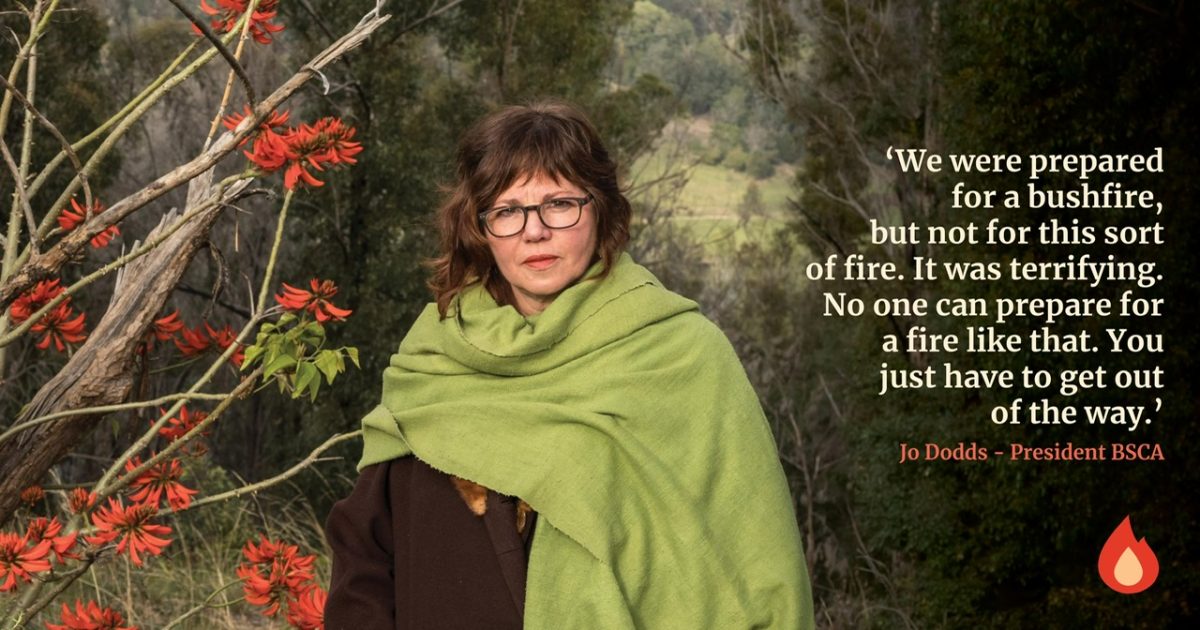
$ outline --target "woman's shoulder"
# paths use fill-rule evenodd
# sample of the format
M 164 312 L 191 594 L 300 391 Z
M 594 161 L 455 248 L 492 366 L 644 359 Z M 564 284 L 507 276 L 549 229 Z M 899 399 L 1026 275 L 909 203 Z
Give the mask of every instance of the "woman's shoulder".
M 732 350 L 731 342 L 725 333 L 718 324 L 698 310 L 690 310 L 682 312 L 662 321 L 661 330 L 663 334 L 672 335 L 690 343 L 696 344 L 706 350 L 710 350 L 719 348 Z

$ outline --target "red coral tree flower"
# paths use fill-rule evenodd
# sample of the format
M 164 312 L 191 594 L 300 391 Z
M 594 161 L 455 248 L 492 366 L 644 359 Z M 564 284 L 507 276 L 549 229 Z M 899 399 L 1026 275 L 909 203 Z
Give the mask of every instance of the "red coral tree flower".
M 214 18 L 211 22 L 211 27 L 215 32 L 228 33 L 235 29 L 239 18 L 245 13 L 249 5 L 249 0 L 216 0 L 218 7 L 213 7 L 205 0 L 201 0 L 201 10 Z M 252 36 L 260 44 L 269 44 L 272 40 L 272 34 L 284 30 L 284 26 L 269 22 L 277 17 L 277 0 L 261 0 L 251 17 L 249 29 Z M 200 30 L 193 25 L 193 31 L 199 34 Z
M 267 538 L 264 534 L 260 534 L 260 541 L 257 545 L 251 540 L 244 545 L 242 550 L 244 557 L 252 564 L 270 564 L 276 560 L 286 562 L 295 561 L 309 567 L 316 556 L 299 556 L 299 546 L 289 544 L 281 540 L 275 541 Z
M 179 318 L 178 308 L 172 313 L 154 321 L 143 337 L 143 341 L 139 351 L 144 353 L 153 349 L 155 342 L 164 342 L 174 340 L 175 333 L 179 332 L 184 328 L 184 324 Z
M 59 352 L 64 351 L 67 344 L 80 343 L 86 339 L 85 324 L 86 315 L 81 313 L 76 316 L 70 304 L 70 299 L 66 298 L 30 328 L 33 334 L 42 336 L 35 346 L 40 349 L 47 349 L 52 342 Z M 21 324 L 51 301 L 59 296 L 64 290 L 58 279 L 39 281 L 30 292 L 21 295 L 10 305 L 10 319 L 15 324 Z
M 287 590 L 279 587 L 276 581 L 263 575 L 259 566 L 242 564 L 238 566 L 235 572 L 238 578 L 243 580 L 243 591 L 246 601 L 253 605 L 263 607 L 262 613 L 270 618 L 277 614 L 286 600 Z
M 52 547 L 52 542 L 46 539 L 28 546 L 26 537 L 14 533 L 0 532 L 0 592 L 7 592 L 15 590 L 19 579 L 25 583 L 32 582 L 31 575 L 37 572 L 49 571 L 51 567 L 50 562 L 46 559 Z
M 187 488 L 179 481 L 183 472 L 182 466 L 177 458 L 169 461 L 162 461 L 143 472 L 131 482 L 131 487 L 136 490 L 130 494 L 130 500 L 140 503 L 150 505 L 157 509 L 164 492 L 170 507 L 173 511 L 185 509 L 190 505 L 192 498 L 198 491 Z M 127 473 L 142 465 L 140 457 L 136 456 L 126 461 L 125 469 Z
M 258 129 L 254 134 L 243 140 L 239 146 L 243 145 L 250 139 L 266 134 L 278 134 L 285 129 L 291 112 L 285 111 L 281 113 L 277 110 L 273 110 L 260 124 Z M 222 122 L 227 129 L 234 130 L 243 120 L 253 115 L 253 110 L 249 105 L 245 105 L 243 112 L 234 112 L 224 118 Z
M 75 612 L 72 611 L 67 603 L 62 603 L 62 624 L 46 623 L 47 630 L 137 630 L 137 627 L 122 625 L 125 623 L 121 614 L 108 608 L 102 608 L 92 600 L 85 605 L 78 599 L 75 604 Z
M 249 562 L 238 566 L 236 575 L 244 581 L 243 590 L 247 601 L 251 604 L 264 607 L 263 614 L 267 616 L 275 616 L 286 601 L 299 599 L 312 585 L 315 555 L 301 556 L 297 546 L 278 541 L 271 541 L 262 535 L 260 545 L 248 540 L 242 552 Z
M 287 189 L 294 189 L 300 182 L 315 187 L 323 186 L 323 182 L 319 181 L 306 169 L 310 166 L 318 171 L 325 171 L 324 165 L 356 164 L 354 157 L 363 150 L 361 144 L 352 140 L 356 133 L 356 129 L 343 123 L 340 119 L 333 117 L 325 117 L 310 125 L 305 124 L 289 131 L 283 138 L 283 142 L 287 144 L 285 155 L 289 162 L 284 178 L 284 184 Z
M 26 537 L 27 541 L 50 541 L 55 561 L 60 564 L 67 559 L 79 559 L 78 555 L 71 552 L 76 542 L 78 533 L 72 532 L 63 536 L 58 536 L 63 527 L 56 516 L 50 519 L 40 517 L 31 521 L 27 528 Z
M 275 295 L 275 300 L 288 311 L 306 311 L 313 314 L 318 322 L 341 321 L 352 314 L 351 310 L 339 308 L 329 301 L 339 290 L 332 280 L 320 281 L 314 278 L 310 282 L 311 292 L 296 288 L 282 282 L 283 293 Z
M 39 281 L 30 292 L 18 296 L 10 306 L 10 318 L 13 324 L 21 324 L 33 314 L 59 295 L 64 290 L 59 279 Z
M 251 152 L 243 152 L 246 156 L 257 168 L 265 173 L 273 173 L 288 164 L 287 151 L 287 145 L 282 135 L 272 133 L 261 135 L 257 138 Z
M 167 423 L 157 431 L 160 435 L 167 439 L 169 443 L 181 438 L 190 432 L 208 416 L 207 412 L 201 411 L 190 412 L 186 406 L 182 406 L 178 415 L 168 418 Z M 194 455 L 203 455 L 206 451 L 206 447 L 198 442 L 193 442 L 184 448 L 185 452 L 189 450 Z M 200 433 L 199 437 L 206 437 L 211 433 L 206 430 Z M 165 414 L 167 410 L 160 408 L 160 414 Z
M 127 506 L 117 499 L 110 498 L 107 506 L 102 507 L 92 514 L 92 522 L 98 531 L 96 535 L 87 537 L 88 544 L 103 545 L 120 538 L 117 548 L 118 555 L 128 551 L 132 562 L 141 567 L 143 563 L 140 553 L 161 554 L 162 550 L 171 542 L 169 538 L 163 538 L 171 533 L 171 527 L 152 523 L 151 519 L 156 515 L 157 509 L 154 505 L 138 504 Z
M 59 225 L 65 232 L 69 232 L 79 225 L 87 220 L 87 210 L 73 198 L 69 201 L 73 209 L 64 208 L 58 216 Z M 93 237 L 90 241 L 93 248 L 102 248 L 108 245 L 114 237 L 120 234 L 118 226 L 112 225 Z M 90 212 L 94 216 L 107 210 L 100 202 L 94 201 Z
M 175 339 L 174 342 L 184 356 L 191 357 L 201 355 L 209 349 L 211 342 L 204 329 L 204 324 L 193 329 L 185 328 L 181 329 L 179 339 Z
M 68 496 L 68 510 L 73 514 L 80 514 L 89 511 L 94 505 L 97 499 L 97 495 L 85 488 L 79 487 L 72 490 Z
M 324 185 L 308 169 L 323 171 L 330 165 L 355 164 L 354 156 L 362 151 L 361 144 L 352 140 L 357 131 L 335 117 L 324 117 L 310 125 L 306 124 L 280 131 L 289 118 L 287 113 L 272 112 L 255 133 L 252 150 L 244 153 L 258 169 L 266 173 L 272 173 L 286 166 L 284 185 L 290 191 L 302 183 L 314 187 Z M 236 113 L 224 118 L 226 128 L 234 129 L 253 111 L 247 106 L 244 114 Z
M 22 490 L 19 495 L 21 502 L 29 506 L 32 506 L 42 501 L 45 495 L 44 490 L 38 485 L 33 485 Z
M 281 134 L 285 129 L 289 116 L 286 111 L 281 114 L 277 111 L 272 111 L 255 132 L 242 141 L 240 146 L 245 144 L 248 140 L 253 139 L 252 151 L 243 151 L 247 158 L 261 170 L 268 173 L 274 172 L 286 164 L 286 145 Z M 253 113 L 251 109 L 247 104 L 244 114 L 235 112 L 223 119 L 223 123 L 228 129 L 233 130 L 247 117 Z
M 83 342 L 87 336 L 85 329 L 85 313 L 76 314 L 71 307 L 69 300 L 65 300 L 37 322 L 29 330 L 35 335 L 43 335 L 41 340 L 36 343 L 36 348 L 44 350 L 49 348 L 52 342 L 57 352 L 63 352 L 69 344 L 75 344 Z
M 236 342 L 237 333 L 228 324 L 219 330 L 215 330 L 205 322 L 207 331 L 214 344 L 223 352 L 231 345 Z M 238 344 L 238 348 L 229 358 L 230 362 L 236 366 L 240 367 L 244 359 L 244 344 Z
M 211 349 L 223 352 L 236 340 L 236 334 L 228 324 L 220 330 L 214 329 L 206 322 L 193 329 L 185 328 L 180 329 L 182 340 L 174 339 L 176 345 L 184 355 L 189 357 L 198 356 Z M 244 358 L 244 345 L 239 344 L 239 349 L 228 359 L 236 366 L 240 366 Z
M 288 601 L 287 622 L 298 630 L 324 630 L 324 611 L 327 598 L 327 591 L 316 585 L 312 585 L 297 598 Z

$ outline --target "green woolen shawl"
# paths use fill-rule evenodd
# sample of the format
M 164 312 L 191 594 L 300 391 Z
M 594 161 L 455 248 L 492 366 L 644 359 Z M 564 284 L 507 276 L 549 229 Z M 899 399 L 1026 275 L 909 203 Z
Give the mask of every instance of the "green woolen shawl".
M 698 312 L 696 303 L 664 289 L 653 275 L 624 254 L 605 278 L 597 279 L 599 262 L 536 317 L 525 318 L 510 306 L 500 307 L 480 285 L 473 285 L 452 302 L 445 320 L 431 303 L 418 318 L 384 374 L 382 403 L 363 419 L 364 452 L 358 468 L 410 454 L 437 469 L 527 501 L 539 514 L 528 564 L 525 627 L 529 629 L 810 629 L 814 624 L 810 587 L 789 491 L 769 426 L 739 360 L 722 332 Z

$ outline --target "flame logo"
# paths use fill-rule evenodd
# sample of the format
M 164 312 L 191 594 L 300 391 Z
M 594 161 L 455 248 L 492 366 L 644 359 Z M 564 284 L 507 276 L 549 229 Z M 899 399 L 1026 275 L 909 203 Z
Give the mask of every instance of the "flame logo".
M 1098 563 L 1100 577 L 1108 587 L 1122 594 L 1134 594 L 1143 591 L 1151 586 L 1158 577 L 1159 567 L 1157 557 L 1144 539 L 1136 540 L 1127 515 L 1109 537 L 1101 551 Z

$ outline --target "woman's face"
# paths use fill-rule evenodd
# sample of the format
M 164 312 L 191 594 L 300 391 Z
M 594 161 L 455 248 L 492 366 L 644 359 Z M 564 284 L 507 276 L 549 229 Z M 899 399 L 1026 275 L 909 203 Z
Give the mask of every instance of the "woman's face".
M 580 278 L 589 267 L 597 248 L 597 222 L 594 201 L 583 206 L 580 221 L 570 228 L 551 229 L 544 226 L 538 213 L 529 211 L 523 232 L 507 237 L 498 237 L 486 232 L 489 247 L 500 272 L 512 287 L 517 310 L 524 315 L 539 313 L 562 291 Z M 587 193 L 569 181 L 557 181 L 539 172 L 531 177 L 518 177 L 511 186 L 499 195 L 492 208 L 536 205 L 560 197 L 586 197 Z

